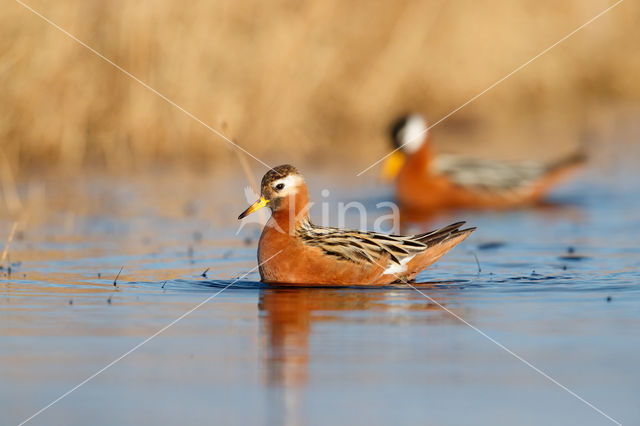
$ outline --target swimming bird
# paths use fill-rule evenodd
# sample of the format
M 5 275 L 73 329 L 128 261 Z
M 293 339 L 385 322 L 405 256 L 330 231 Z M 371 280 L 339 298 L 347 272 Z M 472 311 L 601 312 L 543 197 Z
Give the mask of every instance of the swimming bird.
M 477 160 L 456 155 L 435 154 L 430 143 L 430 133 L 423 117 L 417 113 L 400 118 L 391 126 L 391 135 L 396 151 L 387 158 L 382 169 L 382 178 L 387 181 L 395 178 L 396 199 L 402 207 L 420 211 L 431 211 L 454 208 L 509 208 L 539 203 L 549 190 L 560 180 L 586 160 L 584 153 L 579 152 L 550 164 L 544 164 L 536 162 L 504 163 Z
M 263 282 L 271 283 L 307 285 L 384 285 L 396 282 L 411 282 L 418 273 L 432 264 L 473 232 L 475 228 L 460 229 L 464 222 L 459 222 L 434 231 L 417 235 L 405 236 L 318 226 L 311 222 L 308 215 L 309 195 L 305 180 L 295 167 L 287 164 L 270 169 L 261 180 L 261 196 L 256 202 L 239 215 L 240 219 L 268 205 L 272 213 L 261 234 L 258 250 L 259 271 Z

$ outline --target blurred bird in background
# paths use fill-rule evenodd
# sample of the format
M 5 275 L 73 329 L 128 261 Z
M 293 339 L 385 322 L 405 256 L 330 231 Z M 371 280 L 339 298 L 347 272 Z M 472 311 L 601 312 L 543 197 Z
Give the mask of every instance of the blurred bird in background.
M 403 207 L 420 211 L 433 211 L 441 209 L 464 208 L 510 208 L 536 204 L 541 202 L 548 191 L 559 181 L 586 161 L 586 155 L 581 150 L 549 164 L 530 161 L 515 163 L 504 163 L 479 160 L 458 155 L 434 153 L 430 140 L 430 134 L 426 121 L 421 115 L 415 113 L 399 118 L 391 127 L 391 137 L 395 150 L 386 160 L 383 166 L 381 177 L 386 181 L 395 180 L 396 199 Z

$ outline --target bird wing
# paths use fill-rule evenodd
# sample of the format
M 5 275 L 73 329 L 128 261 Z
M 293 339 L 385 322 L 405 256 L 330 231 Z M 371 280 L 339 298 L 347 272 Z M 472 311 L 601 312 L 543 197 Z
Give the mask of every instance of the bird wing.
M 459 228 L 466 222 L 461 222 L 427 233 L 409 236 L 395 235 L 364 231 L 346 230 L 336 228 L 316 226 L 308 222 L 298 228 L 298 234 L 305 244 L 321 248 L 325 254 L 356 263 L 369 263 L 387 267 L 391 265 L 402 265 L 419 253 L 423 252 L 430 247 L 457 235 Z M 382 260 L 388 256 L 388 265 L 381 265 Z
M 447 176 L 454 183 L 461 186 L 470 186 L 493 190 L 515 190 L 527 187 L 543 176 L 548 168 L 543 164 L 532 162 L 510 163 L 499 163 L 466 158 L 454 155 L 440 155 L 432 162 L 432 169 L 434 173 Z

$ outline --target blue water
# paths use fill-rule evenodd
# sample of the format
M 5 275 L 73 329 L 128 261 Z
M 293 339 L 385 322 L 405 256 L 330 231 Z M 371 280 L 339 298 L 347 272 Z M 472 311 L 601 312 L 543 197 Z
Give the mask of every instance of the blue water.
M 256 424 L 261 425 L 386 424 L 614 424 L 606 415 L 624 424 L 640 424 L 640 245 L 640 203 L 634 177 L 610 181 L 596 174 L 558 188 L 550 197 L 555 207 L 496 213 L 458 212 L 433 218 L 426 228 L 464 219 L 479 230 L 417 279 L 420 292 L 410 288 L 359 289 L 353 288 L 294 289 L 263 286 L 256 271 L 234 283 L 235 279 L 255 267 L 257 227 L 247 228 L 237 235 L 235 217 L 246 206 L 242 196 L 205 197 L 212 189 L 205 185 L 184 192 L 169 185 L 159 195 L 144 184 L 89 182 L 72 184 L 70 201 L 36 205 L 10 252 L 11 276 L 3 269 L 0 289 L 0 424 L 16 425 L 204 301 L 201 306 L 31 420 L 32 425 L 71 424 Z M 371 185 L 364 193 L 369 201 L 389 198 L 388 189 Z M 362 190 L 333 191 L 330 202 L 362 196 Z M 0 223 L 2 241 L 8 236 L 11 222 L 7 216 Z M 241 191 L 242 185 L 220 184 L 232 191 Z M 123 270 L 115 287 L 112 283 L 121 266 Z

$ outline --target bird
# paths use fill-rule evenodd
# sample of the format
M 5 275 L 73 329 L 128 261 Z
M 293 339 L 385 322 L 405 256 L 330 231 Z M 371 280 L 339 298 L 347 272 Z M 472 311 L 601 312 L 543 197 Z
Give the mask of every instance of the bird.
M 385 181 L 395 180 L 395 194 L 400 207 L 417 211 L 433 211 L 458 208 L 481 209 L 498 209 L 513 208 L 541 203 L 544 197 L 555 184 L 587 160 L 584 152 L 579 151 L 550 164 L 544 164 L 537 162 L 504 163 L 478 160 L 457 155 L 434 153 L 431 143 L 431 133 L 424 118 L 420 114 L 415 113 L 398 118 L 389 129 L 395 150 L 385 159 L 380 177 Z
M 460 229 L 465 222 L 458 222 L 430 232 L 406 236 L 319 226 L 313 224 L 309 217 L 309 195 L 305 179 L 292 165 L 282 165 L 271 169 L 262 178 L 259 199 L 238 216 L 239 220 L 268 205 L 272 214 L 263 229 L 258 246 L 259 273 L 263 282 L 306 286 L 323 285 L 365 285 L 376 286 L 412 282 L 418 273 L 432 264 L 473 232 L 476 228 Z

